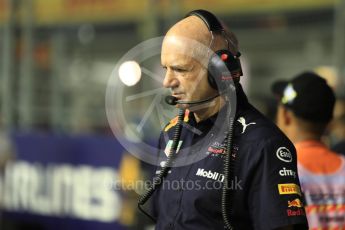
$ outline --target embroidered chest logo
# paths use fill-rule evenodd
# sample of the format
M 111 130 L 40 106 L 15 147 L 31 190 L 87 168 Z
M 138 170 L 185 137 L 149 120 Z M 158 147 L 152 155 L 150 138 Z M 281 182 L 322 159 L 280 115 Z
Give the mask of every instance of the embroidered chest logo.
M 170 153 L 172 147 L 173 141 L 174 140 L 169 140 L 164 151 L 164 152 L 166 155 L 168 157 Z M 176 153 L 178 153 L 180 149 L 183 142 L 184 141 L 180 140 L 177 147 Z
M 226 152 L 226 145 L 225 143 L 221 143 L 217 141 L 207 148 L 206 156 L 207 155 L 208 155 L 212 157 L 219 157 L 223 158 L 225 156 Z M 236 155 L 239 149 L 238 147 L 234 145 L 232 149 L 232 153 L 231 156 L 233 159 L 236 158 Z
M 242 134 L 243 134 L 247 128 L 248 126 L 256 124 L 257 123 L 253 122 L 246 124 L 246 121 L 244 117 L 240 117 L 237 121 L 242 124 L 243 128 L 241 135 Z
M 208 147 L 207 152 L 207 153 L 205 154 L 214 156 L 218 155 L 222 155 L 225 154 L 226 148 L 225 144 L 221 143 L 220 143 L 216 141 L 212 145 Z

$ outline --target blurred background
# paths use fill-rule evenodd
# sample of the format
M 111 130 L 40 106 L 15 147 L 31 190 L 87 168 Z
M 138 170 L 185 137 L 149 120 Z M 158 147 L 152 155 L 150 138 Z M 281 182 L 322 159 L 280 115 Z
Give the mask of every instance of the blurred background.
M 107 84 L 112 71 L 122 56 L 139 43 L 148 39 L 164 35 L 167 30 L 190 10 L 202 8 L 211 11 L 221 18 L 239 38 L 244 68 L 243 86 L 251 101 L 264 113 L 274 119 L 274 99 L 270 91 L 270 84 L 277 79 L 288 79 L 305 70 L 313 70 L 325 77 L 335 90 L 340 101 L 345 97 L 345 0 L 219 0 L 215 1 L 201 0 L 0 0 L 0 211 L 0 229 L 150 229 L 151 222 L 136 211 L 137 188 L 132 183 L 147 177 L 150 167 L 128 153 L 113 135 L 106 116 L 105 99 Z M 129 120 L 144 116 L 147 109 L 146 101 L 128 106 Z M 139 137 L 148 142 L 156 140 L 160 127 L 152 124 L 154 132 L 147 127 L 142 129 Z M 146 84 L 143 79 L 136 86 L 127 88 L 127 93 L 134 94 L 151 90 L 152 84 Z M 145 63 L 146 68 L 160 75 L 159 55 Z M 344 118 L 345 110 L 338 110 L 337 116 Z M 341 137 L 333 136 L 329 140 L 330 145 Z M 161 87 L 156 81 L 154 87 Z

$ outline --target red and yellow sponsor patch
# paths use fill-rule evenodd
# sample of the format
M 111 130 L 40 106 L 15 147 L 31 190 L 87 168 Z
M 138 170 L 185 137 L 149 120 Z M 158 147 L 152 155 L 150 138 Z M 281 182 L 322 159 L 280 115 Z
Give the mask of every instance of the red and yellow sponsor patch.
M 303 204 L 299 198 L 297 198 L 291 201 L 288 201 L 288 207 L 292 207 L 301 208 L 303 207 Z
M 301 191 L 299 186 L 295 184 L 291 183 L 289 184 L 278 184 L 278 188 L 279 194 L 283 195 L 290 194 L 297 194 L 301 196 Z
M 176 116 L 176 117 L 172 119 L 169 123 L 164 129 L 165 132 L 169 131 L 168 130 L 176 125 L 178 121 L 178 116 Z M 187 110 L 185 112 L 183 121 L 186 122 L 190 121 L 189 120 L 189 114 L 190 112 L 191 111 Z

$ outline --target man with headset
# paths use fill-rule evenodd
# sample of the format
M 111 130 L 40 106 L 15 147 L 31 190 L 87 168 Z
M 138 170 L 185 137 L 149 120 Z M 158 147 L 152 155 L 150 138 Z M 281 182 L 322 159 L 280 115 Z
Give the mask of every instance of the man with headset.
M 139 204 L 152 194 L 153 217 L 156 221 L 156 229 L 307 229 L 307 223 L 297 173 L 295 149 L 292 144 L 278 128 L 250 105 L 239 82 L 239 78 L 242 74 L 236 37 L 225 29 L 214 15 L 204 9 L 191 12 L 168 31 L 162 44 L 161 62 L 166 71 L 163 86 L 171 89 L 172 96 L 166 98 L 168 103 L 186 111 L 174 119 L 165 127 L 160 136 L 158 162 L 160 166 L 156 172 L 159 178 L 154 183 L 151 190 Z

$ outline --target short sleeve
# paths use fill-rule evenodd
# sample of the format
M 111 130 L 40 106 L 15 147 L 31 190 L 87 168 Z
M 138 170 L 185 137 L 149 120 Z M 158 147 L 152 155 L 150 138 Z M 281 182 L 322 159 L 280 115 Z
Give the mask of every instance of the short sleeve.
M 253 178 L 253 183 L 249 192 L 249 203 L 251 218 L 254 224 L 254 229 L 263 229 L 267 230 L 292 225 L 296 225 L 294 229 L 308 229 L 305 211 L 297 171 L 297 162 L 296 151 L 292 143 L 285 138 L 275 137 L 259 145 L 260 157 Z

